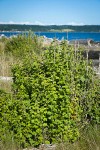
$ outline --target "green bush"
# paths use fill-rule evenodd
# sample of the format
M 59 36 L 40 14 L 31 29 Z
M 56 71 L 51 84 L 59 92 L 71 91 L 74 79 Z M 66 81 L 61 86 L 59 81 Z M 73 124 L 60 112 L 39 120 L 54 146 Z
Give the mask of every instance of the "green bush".
M 41 51 L 40 52 L 41 48 L 42 44 L 41 46 L 41 40 L 38 40 L 37 36 L 30 32 L 25 34 L 21 35 L 16 36 L 18 37 L 13 37 L 7 41 L 5 48 L 5 53 L 6 53 L 10 54 L 9 53 L 16 57 L 21 59 L 25 57 L 26 55 L 30 56 L 29 55 L 31 56 L 34 52 L 37 54 L 39 54 Z
M 83 128 L 89 122 L 93 123 L 98 124 L 100 123 L 99 112 L 99 84 L 95 78 L 94 73 L 92 69 L 91 64 L 87 64 L 87 61 L 83 58 L 81 50 L 76 51 L 73 46 L 68 46 L 66 42 L 62 42 L 61 45 L 58 45 L 53 42 L 49 48 L 45 50 L 43 55 L 41 56 L 41 60 L 34 52 L 29 58 L 29 55 L 23 59 L 23 63 L 14 66 L 12 70 L 13 76 L 13 97 L 1 97 L 1 130 L 2 132 L 1 137 L 2 140 L 4 132 L 9 131 L 16 142 L 23 147 L 30 146 L 37 146 L 43 143 L 45 144 L 61 142 L 67 142 L 65 141 L 74 142 L 79 136 L 79 125 L 82 123 Z M 3 126 L 6 128 L 3 131 Z
M 9 106 L 11 103 L 11 99 L 10 95 L 6 93 L 2 90 L 0 90 L 0 142 L 2 138 L 2 142 L 3 140 L 4 142 L 7 137 L 7 133 L 9 132 L 9 121 L 11 118 L 11 113 L 9 107 Z
M 27 104 L 27 112 L 26 109 L 26 105 L 24 105 L 25 108 L 25 112 L 21 114 L 22 120 L 23 120 L 23 114 L 26 113 L 25 116 L 29 118 L 27 125 L 24 122 L 24 129 L 23 126 L 23 121 L 20 122 L 22 128 L 21 133 L 25 143 L 28 143 L 33 145 L 37 145 L 43 143 L 54 143 L 58 141 L 64 141 L 68 140 L 71 141 L 75 141 L 79 135 L 78 124 L 82 121 L 85 125 L 89 121 L 95 122 L 99 123 L 98 101 L 96 100 L 97 96 L 97 92 L 98 90 L 95 85 L 93 79 L 93 71 L 89 64 L 87 66 L 87 61 L 81 56 L 81 51 L 75 53 L 74 47 L 68 46 L 65 41 L 61 46 L 53 44 L 45 51 L 41 62 L 34 54 L 34 56 L 24 61 L 23 65 L 19 66 L 15 66 L 13 69 L 14 83 L 14 89 L 16 94 L 16 98 L 23 104 Z M 26 136 L 24 131 L 25 129 L 27 132 Z M 20 130 L 17 127 L 16 130 Z M 20 131 L 16 131 L 17 134 Z M 95 108 L 91 107 L 94 106 Z M 28 126 L 28 130 L 27 129 Z

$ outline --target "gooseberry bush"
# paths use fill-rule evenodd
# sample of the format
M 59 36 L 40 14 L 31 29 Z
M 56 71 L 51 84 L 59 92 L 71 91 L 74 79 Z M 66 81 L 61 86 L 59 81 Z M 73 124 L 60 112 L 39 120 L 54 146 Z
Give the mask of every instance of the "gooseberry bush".
M 41 54 L 41 59 L 34 53 L 31 55 L 24 57 L 23 62 L 20 64 L 15 65 L 12 69 L 13 77 L 13 94 L 12 99 L 5 102 L 0 99 L 2 104 L 1 110 L 2 128 L 5 121 L 7 125 L 7 130 L 12 133 L 13 139 L 19 143 L 23 147 L 32 145 L 37 146 L 43 143 L 48 144 L 67 141 L 74 142 L 79 136 L 79 126 L 82 122 L 82 125 L 86 124 L 89 122 L 96 123 L 100 124 L 99 111 L 99 80 L 95 79 L 95 75 L 90 63 L 82 56 L 82 49 L 76 49 L 72 46 L 68 45 L 66 41 L 64 41 L 59 45 L 54 42 L 45 50 Z M 7 103 L 6 107 L 7 107 L 6 113 L 7 120 L 2 114 L 4 111 L 4 103 Z

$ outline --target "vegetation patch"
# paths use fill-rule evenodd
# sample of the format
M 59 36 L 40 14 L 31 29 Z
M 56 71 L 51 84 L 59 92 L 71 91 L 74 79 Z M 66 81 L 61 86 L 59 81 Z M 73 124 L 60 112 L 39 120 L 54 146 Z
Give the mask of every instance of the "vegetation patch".
M 32 146 L 36 147 L 42 144 L 49 144 L 66 143 L 66 142 L 75 144 L 82 136 L 80 130 L 86 129 L 86 126 L 91 125 L 100 125 L 100 113 L 99 108 L 100 92 L 99 90 L 100 86 L 100 82 L 98 78 L 95 74 L 92 68 L 92 64 L 85 59 L 82 54 L 84 52 L 79 48 L 77 52 L 74 46 L 68 45 L 66 41 L 62 41 L 62 43 L 58 44 L 53 41 L 50 46 L 44 49 L 39 42 L 37 37 L 31 36 L 29 33 L 29 37 L 25 36 L 14 38 L 8 41 L 6 47 L 5 52 L 7 55 L 10 54 L 18 61 L 13 65 L 12 70 L 13 82 L 12 89 L 12 93 L 8 93 L 0 89 L 0 140 L 3 145 L 5 144 L 10 134 L 9 141 L 16 144 L 18 148 L 22 148 Z

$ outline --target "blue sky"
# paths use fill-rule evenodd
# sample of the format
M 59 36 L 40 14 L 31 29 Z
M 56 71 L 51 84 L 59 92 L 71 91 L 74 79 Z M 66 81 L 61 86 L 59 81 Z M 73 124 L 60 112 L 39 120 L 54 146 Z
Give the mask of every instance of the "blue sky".
M 92 25 L 97 24 L 95 25 L 100 25 L 100 0 L 0 0 L 0 23 L 6 23 L 25 24 L 30 24 L 49 25 L 53 24 L 60 25 L 64 25 L 68 24 L 77 25 L 84 25 L 84 24 L 88 25 Z

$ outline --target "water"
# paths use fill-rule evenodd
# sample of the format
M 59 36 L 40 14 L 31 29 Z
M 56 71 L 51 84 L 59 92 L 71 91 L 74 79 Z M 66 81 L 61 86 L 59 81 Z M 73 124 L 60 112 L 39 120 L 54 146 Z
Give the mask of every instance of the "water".
M 79 40 L 80 39 L 85 40 L 90 39 L 96 42 L 100 42 L 100 32 L 67 32 L 69 33 L 65 32 L 35 32 L 36 35 L 41 36 L 46 36 L 48 38 L 57 38 L 59 40 L 66 39 L 70 41 L 71 40 Z M 0 32 L 0 36 L 4 36 L 8 37 L 15 36 L 19 34 L 24 34 L 21 32 Z
M 0 36 L 4 36 L 8 37 L 15 36 L 19 34 L 22 34 L 22 32 L 0 32 Z
M 92 39 L 92 40 L 100 42 L 100 33 L 97 33 L 91 32 L 92 33 L 88 32 L 90 33 L 82 32 L 67 32 L 69 33 L 62 32 L 58 33 L 60 32 L 54 33 L 56 32 L 39 32 L 41 33 L 37 32 L 35 33 L 40 36 L 45 36 L 49 38 L 56 38 L 60 40 L 62 39 L 75 40 L 83 39 L 84 40 L 88 39 Z

